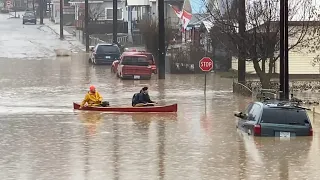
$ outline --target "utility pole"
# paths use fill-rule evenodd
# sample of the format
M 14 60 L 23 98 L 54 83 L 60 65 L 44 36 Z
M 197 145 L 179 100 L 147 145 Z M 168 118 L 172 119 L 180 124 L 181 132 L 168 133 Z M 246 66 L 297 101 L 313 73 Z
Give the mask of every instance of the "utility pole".
M 64 1 L 62 0 L 60 0 L 60 39 L 64 39 L 63 30 L 63 5 Z
M 158 70 L 159 68 L 158 74 L 158 78 L 161 79 L 165 79 L 165 41 L 165 31 L 164 12 L 164 0 L 159 0 L 158 3 L 158 19 L 159 17 L 158 24 L 158 31 L 159 36 L 158 43 L 159 48 L 158 59 Z
M 117 25 L 118 27 L 117 18 L 117 14 L 118 10 L 117 5 L 117 0 L 113 0 L 113 43 L 114 43 L 118 44 L 117 39 Z
M 89 32 L 88 28 L 89 16 L 89 5 L 88 0 L 85 0 L 85 41 L 86 51 L 88 54 L 89 50 Z
M 285 69 L 284 68 L 284 60 L 285 62 L 284 53 L 284 0 L 280 0 L 280 34 L 280 77 L 279 75 L 280 81 L 280 98 L 283 99 L 284 99 L 284 88 L 285 90 L 284 83 L 285 85 L 284 81 L 285 77 L 284 76 Z
M 43 17 L 44 19 L 43 15 L 44 5 L 44 0 L 39 0 L 39 4 L 40 18 L 40 24 L 43 25 Z
M 239 4 L 238 10 L 239 14 L 238 16 L 239 30 L 240 38 L 238 64 L 238 83 L 245 84 L 246 66 L 246 51 L 245 42 L 246 20 L 246 11 L 245 13 L 246 7 L 245 0 L 238 0 L 238 6 Z
M 280 0 L 280 78 L 280 85 L 281 99 L 289 99 L 289 80 L 288 61 L 288 0 Z
M 283 0 L 285 1 L 284 6 L 284 18 L 285 22 L 284 27 L 284 33 L 285 37 L 284 44 L 285 51 L 284 49 L 285 63 L 285 81 L 284 79 L 285 86 L 284 90 L 285 94 L 285 99 L 289 100 L 289 66 L 288 62 L 289 58 L 289 54 L 288 45 L 289 47 L 288 40 L 288 0 Z

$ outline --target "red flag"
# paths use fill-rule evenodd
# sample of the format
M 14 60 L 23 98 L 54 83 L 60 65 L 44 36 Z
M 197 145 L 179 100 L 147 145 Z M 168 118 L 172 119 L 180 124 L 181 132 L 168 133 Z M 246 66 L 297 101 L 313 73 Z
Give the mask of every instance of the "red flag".
M 181 19 L 182 13 L 179 8 L 175 7 L 177 6 L 172 6 L 170 3 L 169 5 L 173 10 L 179 19 Z
M 183 11 L 182 16 L 181 17 L 183 25 L 182 24 L 184 30 L 185 29 L 186 29 L 192 17 L 192 14 L 184 10 Z

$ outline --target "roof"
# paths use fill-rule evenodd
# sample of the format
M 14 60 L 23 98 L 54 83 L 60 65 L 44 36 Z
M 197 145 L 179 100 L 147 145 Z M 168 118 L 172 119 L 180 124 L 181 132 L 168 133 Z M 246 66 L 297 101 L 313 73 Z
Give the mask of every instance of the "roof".
M 210 14 L 204 13 L 194 13 L 196 14 L 192 14 L 192 17 L 188 25 L 189 26 L 196 26 L 196 25 L 200 26 L 203 20 L 207 19 L 209 15 Z
M 112 46 L 118 46 L 116 44 L 106 43 L 98 43 L 97 46 L 99 45 Z
M 310 26 L 308 27 L 316 26 L 320 26 L 320 22 L 318 21 L 288 21 L 288 26 Z M 272 27 L 276 28 L 276 27 L 280 26 L 280 21 L 269 21 L 271 22 L 266 22 L 258 26 L 247 30 L 249 32 L 259 31 L 260 28 L 268 27 Z
M 150 1 L 148 0 L 126 0 L 126 5 L 129 6 L 150 6 Z
M 306 110 L 310 110 L 307 108 L 299 106 L 299 104 L 295 102 L 288 101 L 284 101 L 276 99 L 272 99 L 274 100 L 267 100 L 260 102 L 255 102 L 255 103 L 260 105 L 264 108 L 277 108 L 275 107 L 284 108 L 297 109 Z
M 126 51 L 122 53 L 125 54 L 151 54 L 153 53 L 141 51 Z
M 122 54 L 122 57 L 143 57 L 148 58 L 144 55 L 140 54 Z

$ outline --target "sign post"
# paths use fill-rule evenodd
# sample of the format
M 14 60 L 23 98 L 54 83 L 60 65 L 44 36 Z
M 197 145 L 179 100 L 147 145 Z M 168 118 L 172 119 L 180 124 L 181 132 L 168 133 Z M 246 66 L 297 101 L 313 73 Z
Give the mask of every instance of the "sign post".
M 203 57 L 199 62 L 199 67 L 204 73 L 205 71 L 205 78 L 204 89 L 204 93 L 206 93 L 206 88 L 207 76 L 207 72 L 210 72 L 213 68 L 214 64 L 212 60 L 210 59 L 212 58 L 207 57 Z

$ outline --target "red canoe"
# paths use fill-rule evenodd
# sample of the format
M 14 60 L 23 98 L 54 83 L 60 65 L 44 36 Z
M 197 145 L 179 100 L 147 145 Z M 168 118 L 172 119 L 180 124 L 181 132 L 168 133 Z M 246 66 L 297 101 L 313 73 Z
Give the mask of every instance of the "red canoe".
M 163 106 L 156 106 L 138 107 L 85 107 L 81 108 L 81 110 L 92 111 L 96 111 L 115 112 L 177 112 L 177 104 L 171 104 L 173 105 Z M 80 105 L 77 103 L 73 103 L 73 107 L 74 109 L 79 110 Z

